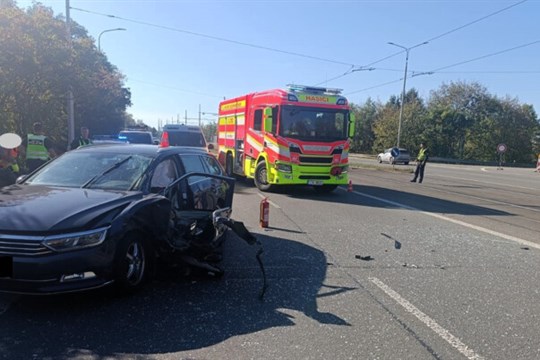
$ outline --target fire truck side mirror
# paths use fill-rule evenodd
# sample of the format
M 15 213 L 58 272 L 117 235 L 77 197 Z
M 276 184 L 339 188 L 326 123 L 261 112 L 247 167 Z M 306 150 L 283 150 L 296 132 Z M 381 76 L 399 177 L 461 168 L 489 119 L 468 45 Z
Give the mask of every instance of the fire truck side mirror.
M 355 120 L 356 122 L 355 115 L 352 113 L 349 114 L 349 118 L 348 137 L 350 138 L 354 138 L 355 132 Z
M 273 115 L 272 108 L 270 107 L 266 107 L 264 110 L 264 120 L 263 118 L 264 124 L 264 131 L 270 133 L 272 132 L 273 124 Z

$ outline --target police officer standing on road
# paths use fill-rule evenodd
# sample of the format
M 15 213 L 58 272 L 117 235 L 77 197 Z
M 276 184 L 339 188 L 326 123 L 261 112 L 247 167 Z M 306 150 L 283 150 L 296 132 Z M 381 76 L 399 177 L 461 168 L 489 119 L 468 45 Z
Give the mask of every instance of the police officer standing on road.
M 27 136 L 25 150 L 26 164 L 30 172 L 34 171 L 36 169 L 52 158 L 57 157 L 51 140 L 43 134 L 42 124 L 39 122 L 33 123 L 33 133 L 29 133 Z
M 88 128 L 83 126 L 80 130 L 81 134 L 78 138 L 73 140 L 70 145 L 70 149 L 72 150 L 77 148 L 80 147 L 89 145 L 93 143 L 91 139 L 89 137 L 89 130 Z
M 420 147 L 416 160 L 416 166 L 414 178 L 409 181 L 414 182 L 416 182 L 418 177 L 419 177 L 418 182 L 422 183 L 424 175 L 424 171 L 426 163 L 429 157 L 429 152 L 427 147 L 424 143 L 420 143 Z

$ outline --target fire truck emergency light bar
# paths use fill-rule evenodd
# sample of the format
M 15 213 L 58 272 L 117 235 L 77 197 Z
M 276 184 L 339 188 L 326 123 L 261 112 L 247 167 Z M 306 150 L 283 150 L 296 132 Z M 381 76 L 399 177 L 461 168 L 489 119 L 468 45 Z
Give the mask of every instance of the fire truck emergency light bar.
M 287 86 L 290 91 L 297 92 L 304 92 L 316 94 L 318 94 L 339 95 L 344 90 L 342 89 L 331 88 L 317 87 L 309 86 L 294 84 L 287 84 Z

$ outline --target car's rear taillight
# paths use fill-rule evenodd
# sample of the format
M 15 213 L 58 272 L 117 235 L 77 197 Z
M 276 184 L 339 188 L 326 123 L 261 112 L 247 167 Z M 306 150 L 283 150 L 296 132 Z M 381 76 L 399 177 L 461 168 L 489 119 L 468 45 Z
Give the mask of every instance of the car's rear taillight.
M 159 147 L 169 147 L 170 145 L 169 140 L 169 136 L 167 131 L 164 131 L 162 134 L 162 135 Z

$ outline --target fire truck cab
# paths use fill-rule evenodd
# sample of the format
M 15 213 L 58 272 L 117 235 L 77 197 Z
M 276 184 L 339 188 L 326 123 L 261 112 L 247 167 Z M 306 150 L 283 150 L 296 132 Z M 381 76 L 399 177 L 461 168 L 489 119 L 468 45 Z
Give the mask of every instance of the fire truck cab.
M 256 186 L 262 191 L 267 191 L 277 185 L 303 185 L 312 186 L 317 190 L 323 192 L 332 191 L 339 185 L 345 185 L 348 181 L 348 156 L 350 139 L 354 134 L 354 118 L 346 98 L 340 95 L 342 90 L 290 84 L 286 89 L 279 89 L 257 92 L 224 101 L 219 104 L 218 143 L 218 157 L 228 174 L 253 178 Z

